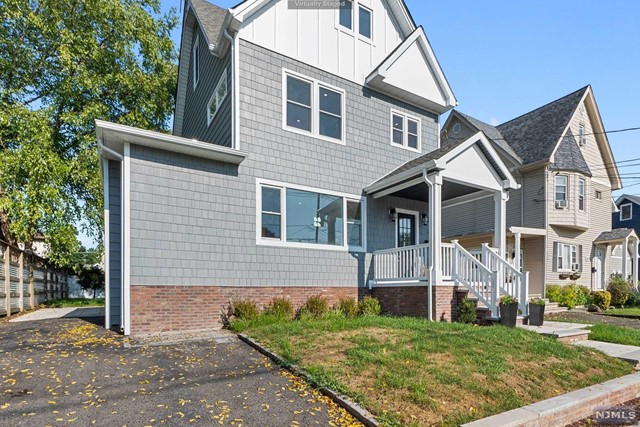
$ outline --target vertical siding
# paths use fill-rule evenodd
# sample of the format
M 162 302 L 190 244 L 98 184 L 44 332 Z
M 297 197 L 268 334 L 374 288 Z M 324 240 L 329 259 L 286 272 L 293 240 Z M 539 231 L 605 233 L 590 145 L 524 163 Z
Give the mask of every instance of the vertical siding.
M 110 160 L 108 164 L 109 180 L 109 263 L 109 287 L 110 295 L 109 306 L 112 325 L 121 325 L 121 284 L 122 280 L 121 269 L 121 228 L 120 171 L 120 162 L 116 161 Z
M 231 72 L 230 67 L 231 59 L 230 48 L 224 58 L 218 58 L 210 53 L 204 36 L 196 23 L 193 31 L 198 34 L 200 62 L 200 76 L 198 84 L 194 90 L 193 85 L 193 67 L 189 65 L 186 92 L 185 105 L 181 136 L 228 147 L 231 146 L 231 117 L 232 109 Z M 207 124 L 207 105 L 223 72 L 227 74 L 229 88 L 228 93 L 216 115 L 210 125 Z M 190 57 L 193 51 L 193 44 L 197 40 L 194 35 L 189 52 Z M 191 57 L 190 64 L 194 61 Z

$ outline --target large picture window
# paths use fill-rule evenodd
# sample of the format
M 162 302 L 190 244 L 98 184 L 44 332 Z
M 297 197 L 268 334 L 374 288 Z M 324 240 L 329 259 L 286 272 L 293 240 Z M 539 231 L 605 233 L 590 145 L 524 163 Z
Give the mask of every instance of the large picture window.
M 259 241 L 265 244 L 275 244 L 287 246 L 321 247 L 356 250 L 363 250 L 365 235 L 363 216 L 364 206 L 363 201 L 343 195 L 303 188 L 292 187 L 275 183 L 259 183 L 258 188 L 260 213 L 259 218 Z
M 344 91 L 312 79 L 297 75 L 290 72 L 285 72 L 285 118 L 284 125 L 286 129 L 306 133 L 335 142 L 343 142 Z

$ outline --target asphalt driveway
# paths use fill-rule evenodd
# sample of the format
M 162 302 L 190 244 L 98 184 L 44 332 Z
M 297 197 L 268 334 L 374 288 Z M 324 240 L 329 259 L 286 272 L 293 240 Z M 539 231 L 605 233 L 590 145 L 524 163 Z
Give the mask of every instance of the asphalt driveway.
M 354 426 L 361 425 L 334 403 L 287 372 L 276 367 L 266 358 L 232 336 L 168 345 L 125 347 L 123 337 L 98 326 L 89 319 L 60 318 L 26 322 L 0 322 L 0 418 L 2 425 L 22 426 L 165 426 L 208 425 L 257 426 L 306 426 L 315 425 Z

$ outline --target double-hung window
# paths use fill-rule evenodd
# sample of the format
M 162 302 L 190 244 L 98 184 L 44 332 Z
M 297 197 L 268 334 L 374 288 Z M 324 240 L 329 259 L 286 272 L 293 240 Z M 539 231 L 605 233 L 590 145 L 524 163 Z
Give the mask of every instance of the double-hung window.
M 579 145 L 582 146 L 586 144 L 586 138 L 585 129 L 585 125 L 582 123 L 580 123 L 579 126 Z
M 305 133 L 334 142 L 343 143 L 344 139 L 344 91 L 315 80 L 285 71 L 284 75 L 285 101 L 284 115 L 285 115 L 284 125 L 286 129 Z
M 199 39 L 199 35 L 197 35 L 192 50 L 192 62 L 193 88 L 195 89 L 199 81 L 200 69 Z
M 365 233 L 364 220 L 364 202 L 359 199 L 335 193 L 269 182 L 258 182 L 259 208 L 258 243 L 295 247 L 326 248 L 350 250 L 364 250 Z
M 568 191 L 568 176 L 564 175 L 557 175 L 555 178 L 555 209 L 566 209 L 568 206 L 568 201 L 567 197 Z
M 578 181 L 578 208 L 581 212 L 585 210 L 585 199 L 586 187 L 586 183 L 585 179 L 580 178 Z
M 356 33 L 365 41 L 371 41 L 373 36 L 373 14 L 372 10 L 358 3 L 357 0 L 343 0 L 340 5 L 338 13 L 338 22 L 343 31 L 346 30 Z M 354 23 L 354 10 L 357 10 L 357 19 Z M 356 23 L 357 28 L 353 28 Z
M 210 125 L 217 112 L 218 112 L 223 101 L 226 98 L 228 89 L 227 78 L 227 74 L 226 70 L 224 70 L 209 101 L 207 108 L 207 119 L 208 125 Z
M 392 111 L 391 116 L 391 143 L 414 151 L 420 151 L 420 120 L 418 119 L 400 112 Z
M 580 270 L 580 265 L 578 259 L 578 249 L 576 245 L 565 244 L 561 243 L 557 243 L 557 271 L 576 271 Z
M 620 206 L 620 220 L 623 221 L 630 220 L 632 217 L 632 206 L 629 202 L 628 204 L 624 204 Z

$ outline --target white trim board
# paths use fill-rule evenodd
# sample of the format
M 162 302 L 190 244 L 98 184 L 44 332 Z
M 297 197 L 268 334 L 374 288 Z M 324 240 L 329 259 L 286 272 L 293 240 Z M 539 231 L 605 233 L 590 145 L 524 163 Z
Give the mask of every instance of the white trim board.
M 130 194 L 131 190 L 130 179 L 130 143 L 125 143 L 124 148 L 123 173 L 124 177 L 124 181 L 122 186 L 124 197 L 121 201 L 124 210 L 123 225 L 123 235 L 121 236 L 124 246 L 124 251 L 121 255 L 123 262 L 123 298 L 121 302 L 123 309 L 123 317 L 121 320 L 124 324 L 124 335 L 131 335 L 130 292 L 130 272 L 131 258 L 130 249 L 131 245 L 130 226 L 131 209 L 130 202 Z

